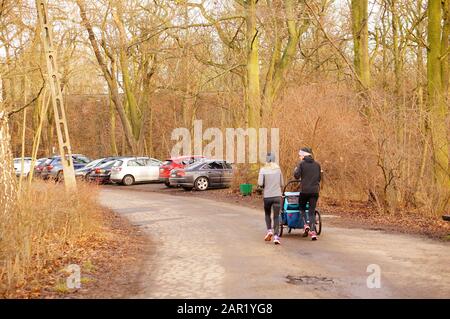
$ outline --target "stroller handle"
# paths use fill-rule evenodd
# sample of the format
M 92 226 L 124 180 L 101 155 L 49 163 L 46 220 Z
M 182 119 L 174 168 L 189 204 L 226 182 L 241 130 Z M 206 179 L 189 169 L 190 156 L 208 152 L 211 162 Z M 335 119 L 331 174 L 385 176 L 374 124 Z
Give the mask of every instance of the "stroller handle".
M 287 182 L 283 189 L 282 197 L 283 196 L 285 196 L 285 192 L 288 185 L 296 183 L 300 184 L 302 182 L 299 180 L 291 180 Z

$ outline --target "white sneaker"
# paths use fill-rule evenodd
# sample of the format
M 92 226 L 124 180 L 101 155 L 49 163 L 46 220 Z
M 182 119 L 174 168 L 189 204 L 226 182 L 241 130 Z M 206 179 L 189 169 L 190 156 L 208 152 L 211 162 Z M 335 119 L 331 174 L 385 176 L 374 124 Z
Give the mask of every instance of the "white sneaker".
M 279 236 L 276 236 L 275 234 L 274 239 L 274 244 L 276 245 L 280 245 L 281 244 Z

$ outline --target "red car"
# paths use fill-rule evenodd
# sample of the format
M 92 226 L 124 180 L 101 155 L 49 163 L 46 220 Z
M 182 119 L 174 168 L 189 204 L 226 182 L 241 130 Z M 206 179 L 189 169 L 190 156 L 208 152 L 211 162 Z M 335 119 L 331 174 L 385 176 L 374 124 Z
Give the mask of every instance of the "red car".
M 171 170 L 174 169 L 183 168 L 189 165 L 206 159 L 206 157 L 201 155 L 194 155 L 190 156 L 186 156 L 176 157 L 168 159 L 161 164 L 159 174 L 159 180 L 164 183 L 167 187 L 171 187 L 169 180 Z

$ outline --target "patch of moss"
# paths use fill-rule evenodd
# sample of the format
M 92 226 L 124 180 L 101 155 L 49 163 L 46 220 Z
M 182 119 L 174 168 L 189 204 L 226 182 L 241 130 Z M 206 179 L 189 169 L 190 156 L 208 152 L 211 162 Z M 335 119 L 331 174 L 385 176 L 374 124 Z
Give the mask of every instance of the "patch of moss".
M 84 262 L 82 266 L 82 272 L 91 273 L 96 271 L 96 268 L 91 261 L 92 260 L 88 260 Z
M 58 280 L 54 287 L 54 290 L 59 293 L 64 293 L 64 294 L 69 292 L 70 291 L 69 288 L 68 288 L 65 280 Z
M 91 278 L 86 277 L 82 277 L 80 280 L 80 283 L 83 284 L 87 284 L 93 281 L 93 279 Z

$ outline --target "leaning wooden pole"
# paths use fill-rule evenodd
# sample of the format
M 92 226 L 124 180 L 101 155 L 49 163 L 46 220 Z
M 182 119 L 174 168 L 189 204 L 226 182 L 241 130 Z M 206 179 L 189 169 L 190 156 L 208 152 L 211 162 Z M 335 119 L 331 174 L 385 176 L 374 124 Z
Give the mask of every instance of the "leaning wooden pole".
M 47 67 L 48 82 L 52 100 L 60 155 L 61 155 L 61 161 L 63 165 L 64 181 L 66 188 L 71 189 L 76 188 L 76 183 L 72 156 L 67 123 L 66 119 L 62 92 L 60 84 L 56 55 L 56 50 L 54 49 L 53 42 L 52 30 L 50 21 L 48 17 L 47 2 L 46 0 L 36 0 L 36 4 L 38 15 L 38 21 L 41 33 L 41 37 L 44 48 Z

